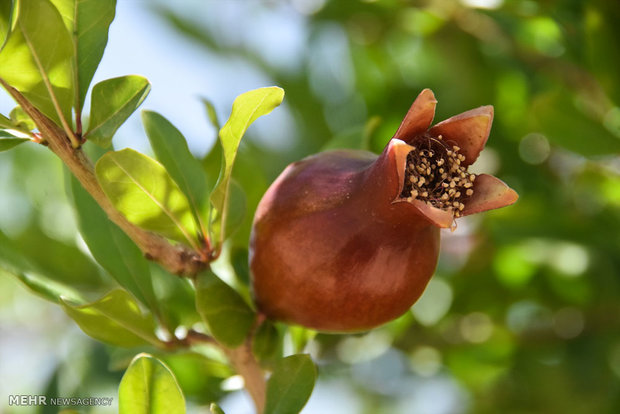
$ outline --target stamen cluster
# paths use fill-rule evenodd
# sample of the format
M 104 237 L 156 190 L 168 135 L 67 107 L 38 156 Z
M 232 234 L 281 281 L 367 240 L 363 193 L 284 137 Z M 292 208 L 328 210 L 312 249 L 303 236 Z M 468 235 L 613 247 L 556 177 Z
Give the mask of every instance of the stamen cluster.
M 459 153 L 460 147 L 446 142 L 440 134 L 438 137 L 425 136 L 418 140 L 408 155 L 405 173 L 405 181 L 401 197 L 406 198 L 410 201 L 417 199 L 424 201 L 428 205 L 445 210 L 452 211 L 455 218 L 460 216 L 465 206 L 464 201 L 473 195 L 473 185 L 476 175 L 468 173 L 467 167 L 460 165 L 465 159 L 464 155 Z

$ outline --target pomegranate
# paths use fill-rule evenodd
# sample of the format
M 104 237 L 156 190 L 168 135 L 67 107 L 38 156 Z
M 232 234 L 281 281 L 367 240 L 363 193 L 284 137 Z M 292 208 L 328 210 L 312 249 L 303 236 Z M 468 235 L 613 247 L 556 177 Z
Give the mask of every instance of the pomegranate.
M 439 252 L 440 228 L 452 227 L 456 218 L 512 204 L 518 199 L 517 194 L 500 180 L 490 175 L 469 173 L 467 169 L 475 160 L 487 141 L 493 117 L 493 106 L 483 106 L 450 118 L 431 127 L 437 102 L 432 91 L 426 88 L 419 94 L 393 137 L 380 155 L 358 150 L 339 150 L 320 153 L 289 165 L 267 190 L 256 211 L 250 243 L 250 261 L 253 295 L 259 310 L 271 318 L 327 332 L 349 332 L 367 330 L 400 316 L 420 297 L 435 269 Z

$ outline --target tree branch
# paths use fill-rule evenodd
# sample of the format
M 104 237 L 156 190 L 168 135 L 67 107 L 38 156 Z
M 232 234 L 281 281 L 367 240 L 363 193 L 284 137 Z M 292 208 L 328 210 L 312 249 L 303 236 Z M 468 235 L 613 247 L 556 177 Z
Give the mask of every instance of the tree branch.
M 197 252 L 182 245 L 172 245 L 165 238 L 142 229 L 129 222 L 113 205 L 105 194 L 97 181 L 91 162 L 80 148 L 73 148 L 70 140 L 62 129 L 36 108 L 17 90 L 0 78 L 0 83 L 32 119 L 51 150 L 60 158 L 82 185 L 107 214 L 108 218 L 122 229 L 138 246 L 148 259 L 155 261 L 174 274 L 186 276 L 193 276 L 206 267 L 205 259 Z

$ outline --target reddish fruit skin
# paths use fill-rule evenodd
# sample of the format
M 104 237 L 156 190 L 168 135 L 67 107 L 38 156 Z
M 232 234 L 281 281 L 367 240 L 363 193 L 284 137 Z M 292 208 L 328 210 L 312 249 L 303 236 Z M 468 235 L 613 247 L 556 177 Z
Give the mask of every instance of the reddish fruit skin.
M 428 221 L 412 204 L 398 199 L 402 183 L 397 171 L 394 146 L 391 142 L 380 156 L 363 151 L 348 150 L 324 152 L 289 165 L 267 191 L 257 208 L 250 243 L 250 263 L 254 298 L 259 309 L 269 317 L 323 331 L 346 332 L 367 330 L 400 316 L 419 298 L 433 273 L 437 262 L 439 246 L 439 228 Z

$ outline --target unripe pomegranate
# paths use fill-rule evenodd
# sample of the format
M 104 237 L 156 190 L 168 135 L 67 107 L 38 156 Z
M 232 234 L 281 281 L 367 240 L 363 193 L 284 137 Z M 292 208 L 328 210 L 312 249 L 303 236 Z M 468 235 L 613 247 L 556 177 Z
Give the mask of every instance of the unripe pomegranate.
M 422 293 L 436 267 L 439 248 L 439 229 L 453 226 L 455 218 L 511 204 L 517 200 L 517 194 L 499 179 L 486 174 L 474 175 L 467 171 L 486 143 L 493 118 L 493 107 L 486 106 L 468 111 L 430 127 L 434 116 L 436 101 L 431 90 L 425 89 L 417 97 L 395 135 L 380 155 L 358 150 L 339 150 L 320 153 L 289 165 L 268 189 L 257 208 L 250 243 L 250 263 L 254 298 L 259 310 L 271 318 L 324 331 L 346 332 L 367 330 L 397 317 L 409 309 Z

